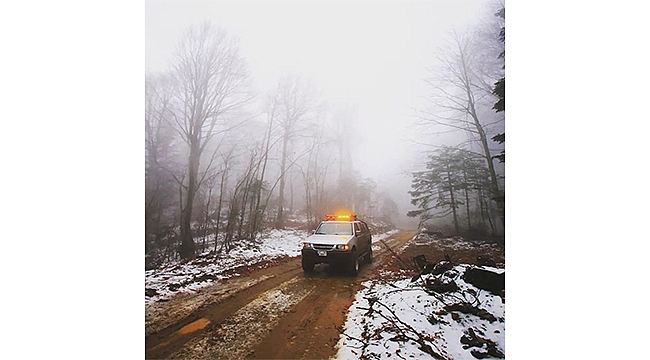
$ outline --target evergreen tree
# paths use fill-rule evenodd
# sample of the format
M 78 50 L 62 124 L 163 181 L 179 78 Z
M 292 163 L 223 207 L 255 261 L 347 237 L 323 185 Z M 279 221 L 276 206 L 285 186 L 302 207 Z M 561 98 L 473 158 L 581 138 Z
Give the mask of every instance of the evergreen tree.
M 494 104 L 493 108 L 497 113 L 500 112 L 505 111 L 505 75 L 496 82 L 494 87 L 493 94 L 498 97 L 498 101 Z M 495 135 L 492 140 L 502 145 L 505 141 L 505 132 Z M 499 35 L 499 40 L 505 44 L 505 26 L 506 25 L 502 26 Z M 505 161 L 505 149 L 498 155 L 493 157 L 497 159 L 502 163 L 506 162 Z M 505 19 L 505 8 L 501 8 L 495 15 L 501 18 Z M 499 54 L 499 58 L 505 60 L 505 50 Z M 502 68 L 505 69 L 505 62 Z
M 413 173 L 412 189 L 409 193 L 412 197 L 411 204 L 418 206 L 417 210 L 409 211 L 407 215 L 411 217 L 420 217 L 420 225 L 432 219 L 441 218 L 452 214 L 455 232 L 460 233 L 460 213 L 458 209 L 464 204 L 469 229 L 471 224 L 470 197 L 471 192 L 488 193 L 490 188 L 489 173 L 481 156 L 466 150 L 449 147 L 443 147 L 435 154 L 430 155 L 426 166 L 427 170 Z
M 497 113 L 500 112 L 505 111 L 505 75 L 495 83 L 495 87 L 493 93 L 498 97 L 498 101 L 494 104 L 493 108 Z M 494 200 L 501 205 L 501 209 L 505 212 L 505 195 L 503 191 L 502 193 L 494 197 Z M 492 140 L 500 144 L 505 143 L 505 132 L 492 136 Z M 499 35 L 499 40 L 505 44 L 505 25 L 501 27 Z M 502 150 L 499 155 L 492 156 L 497 159 L 502 163 L 505 163 L 505 150 Z M 501 8 L 495 15 L 505 20 L 505 8 Z M 504 60 L 503 70 L 505 67 L 505 50 L 499 54 L 499 58 Z M 501 215 L 505 218 L 505 214 Z

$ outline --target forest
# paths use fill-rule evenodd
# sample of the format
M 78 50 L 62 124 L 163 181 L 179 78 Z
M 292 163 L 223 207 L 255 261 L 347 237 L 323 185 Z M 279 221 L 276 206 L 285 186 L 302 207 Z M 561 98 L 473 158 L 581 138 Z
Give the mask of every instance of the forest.
M 428 99 L 433 106 L 417 114 L 422 126 L 436 128 L 429 144 L 432 150 L 427 151 L 425 169 L 413 172 L 411 203 L 418 208 L 407 213 L 408 217 L 418 217 L 420 226 L 439 219 L 450 219 L 448 223 L 454 234 L 461 234 L 478 237 L 503 235 L 505 224 L 505 191 L 504 187 L 505 133 L 505 6 L 494 12 L 494 18 L 471 32 L 463 34 L 452 32 L 447 48 L 438 54 L 439 67 L 430 71 L 432 76 L 424 80 L 432 88 Z M 434 141 L 442 135 L 457 141 Z M 458 135 L 450 138 L 450 134 Z
M 446 227 L 456 234 L 472 234 L 476 236 L 503 236 L 505 220 L 504 172 L 505 108 L 505 8 L 494 8 L 478 25 L 461 32 L 451 31 L 446 45 L 433 54 L 425 82 L 429 91 L 424 97 L 427 105 L 412 111 L 422 135 L 416 141 L 425 146 L 412 173 L 412 190 L 402 196 L 409 197 L 413 207 L 406 209 L 399 207 L 397 199 L 375 180 L 355 169 L 353 132 L 358 131 L 356 105 L 328 101 L 314 80 L 297 73 L 287 72 L 278 78 L 274 86 L 266 89 L 258 88 L 236 38 L 218 24 L 207 22 L 190 26 L 179 39 L 173 56 L 166 71 L 145 72 L 145 252 L 153 266 L 178 258 L 188 259 L 206 251 L 225 254 L 240 244 L 255 245 L 264 230 L 301 227 L 310 230 L 329 212 L 344 210 L 356 213 L 370 222 L 397 226 L 408 218 L 415 218 L 420 226 Z

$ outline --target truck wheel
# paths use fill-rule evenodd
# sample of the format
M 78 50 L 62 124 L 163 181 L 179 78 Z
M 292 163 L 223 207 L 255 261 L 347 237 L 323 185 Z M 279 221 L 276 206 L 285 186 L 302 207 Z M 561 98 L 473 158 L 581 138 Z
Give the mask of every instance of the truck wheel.
M 351 256 L 349 260 L 349 271 L 352 276 L 356 276 L 358 275 L 359 267 L 359 259 L 356 252 L 356 249 L 352 251 Z
M 304 259 L 303 257 L 302 261 L 302 265 L 303 271 L 308 272 L 313 272 L 315 264 L 314 263 Z

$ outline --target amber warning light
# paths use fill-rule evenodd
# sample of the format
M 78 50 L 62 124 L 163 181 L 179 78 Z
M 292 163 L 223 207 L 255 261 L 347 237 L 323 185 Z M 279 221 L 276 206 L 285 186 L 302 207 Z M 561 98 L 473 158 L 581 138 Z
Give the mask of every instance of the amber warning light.
M 326 221 L 355 221 L 357 217 L 355 214 L 346 214 L 342 215 L 326 215 Z

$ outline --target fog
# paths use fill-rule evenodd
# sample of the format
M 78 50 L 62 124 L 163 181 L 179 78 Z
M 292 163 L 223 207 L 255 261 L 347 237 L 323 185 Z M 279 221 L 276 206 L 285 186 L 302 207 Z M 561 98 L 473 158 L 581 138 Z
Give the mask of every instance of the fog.
M 417 135 L 423 130 L 415 127 L 415 110 L 426 105 L 427 86 L 423 81 L 435 60 L 435 51 L 444 41 L 452 29 L 463 29 L 477 22 L 480 15 L 485 13 L 485 1 L 416 1 L 410 2 L 272 1 L 203 2 L 147 1 L 145 5 L 145 52 L 147 73 L 167 70 L 176 45 L 183 31 L 206 20 L 223 28 L 239 40 L 241 51 L 250 68 L 255 88 L 261 91 L 273 88 L 281 74 L 295 73 L 312 80 L 328 104 L 335 106 L 354 106 L 356 110 L 350 128 L 350 134 L 354 139 L 352 165 L 364 177 L 372 177 L 380 188 L 389 190 L 398 204 L 402 218 L 409 206 L 410 173 L 414 168 L 423 149 L 412 141 L 426 141 Z

